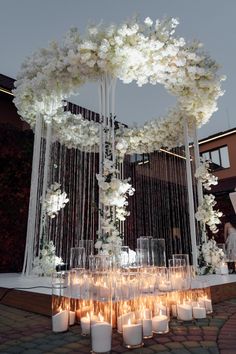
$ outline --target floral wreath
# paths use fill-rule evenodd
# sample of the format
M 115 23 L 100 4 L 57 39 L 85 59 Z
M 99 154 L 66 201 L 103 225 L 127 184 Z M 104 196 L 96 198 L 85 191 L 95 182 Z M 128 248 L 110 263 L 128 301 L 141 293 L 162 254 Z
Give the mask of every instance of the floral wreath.
M 177 19 L 166 19 L 158 20 L 154 23 L 150 18 L 146 18 L 143 24 L 133 21 L 118 26 L 112 25 L 106 28 L 102 25 L 89 27 L 86 38 L 82 39 L 77 29 L 71 29 L 60 46 L 57 42 L 52 42 L 47 49 L 40 49 L 25 61 L 17 78 L 14 101 L 20 115 L 25 120 L 34 128 L 36 120 L 37 112 L 41 113 L 45 121 L 53 124 L 54 138 L 69 147 L 77 147 L 85 149 L 97 148 L 99 144 L 99 124 L 92 121 L 86 121 L 81 115 L 77 116 L 64 111 L 63 102 L 82 85 L 87 81 L 96 81 L 106 74 L 119 79 L 125 83 L 136 81 L 139 86 L 149 83 L 154 84 L 162 84 L 169 92 L 177 97 L 177 105 L 162 120 L 156 119 L 148 122 L 141 128 L 128 128 L 122 127 L 116 131 L 116 150 L 121 157 L 126 153 L 133 153 L 152 152 L 164 146 L 170 148 L 183 142 L 183 125 L 186 118 L 190 129 L 195 125 L 200 126 L 208 121 L 217 107 L 216 100 L 223 94 L 220 87 L 220 83 L 223 78 L 217 74 L 218 64 L 200 49 L 201 45 L 196 42 L 189 44 L 182 38 L 174 37 L 175 29 L 178 24 Z

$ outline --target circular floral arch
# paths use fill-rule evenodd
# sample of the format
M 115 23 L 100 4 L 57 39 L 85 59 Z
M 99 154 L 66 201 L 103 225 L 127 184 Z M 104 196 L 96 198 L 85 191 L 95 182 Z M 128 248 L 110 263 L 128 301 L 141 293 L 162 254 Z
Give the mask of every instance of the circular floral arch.
M 177 19 L 168 19 L 158 20 L 154 23 L 150 18 L 146 18 L 143 24 L 135 21 L 118 26 L 112 25 L 106 28 L 102 25 L 90 27 L 85 38 L 81 38 L 77 29 L 71 29 L 60 46 L 57 42 L 52 42 L 47 49 L 40 49 L 25 61 L 17 78 L 14 101 L 18 109 L 19 114 L 34 128 L 37 113 L 41 112 L 45 121 L 53 124 L 54 138 L 69 147 L 90 148 L 99 144 L 99 123 L 85 120 L 81 115 L 74 115 L 69 112 L 64 112 L 63 102 L 82 85 L 87 81 L 96 81 L 106 74 L 114 78 L 118 78 L 125 83 L 136 81 L 139 87 L 147 83 L 164 85 L 167 91 L 177 97 L 177 103 L 175 108 L 169 111 L 166 117 L 152 120 L 140 128 L 127 128 L 121 127 L 116 132 L 116 148 L 119 154 L 130 153 L 152 152 L 163 146 L 170 148 L 182 143 L 183 131 L 183 123 L 187 119 L 189 127 L 200 126 L 209 120 L 213 112 L 217 110 L 217 100 L 222 94 L 220 83 L 223 78 L 218 75 L 218 64 L 203 52 L 199 43 L 186 43 L 184 39 L 173 36 L 178 23 Z

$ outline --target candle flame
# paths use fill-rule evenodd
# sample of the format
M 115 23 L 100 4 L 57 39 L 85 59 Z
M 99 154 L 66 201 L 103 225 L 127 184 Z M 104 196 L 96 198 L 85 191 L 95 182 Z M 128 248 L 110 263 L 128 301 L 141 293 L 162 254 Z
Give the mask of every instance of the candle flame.
M 90 317 L 88 312 L 87 312 L 86 316 L 89 320 Z
M 104 317 L 100 314 L 100 311 L 98 315 L 98 319 L 101 323 L 102 322 L 104 321 Z
M 128 321 L 128 325 L 131 325 L 131 319 L 129 317 Z

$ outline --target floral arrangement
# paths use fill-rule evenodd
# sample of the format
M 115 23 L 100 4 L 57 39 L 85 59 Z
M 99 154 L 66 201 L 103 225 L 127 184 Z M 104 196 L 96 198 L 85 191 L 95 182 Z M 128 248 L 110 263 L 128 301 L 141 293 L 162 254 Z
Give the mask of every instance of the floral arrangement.
M 42 213 L 43 217 L 42 222 L 42 229 L 43 231 L 41 243 L 42 245 L 38 257 L 34 258 L 32 273 L 41 276 L 49 276 L 55 270 L 57 265 L 64 264 L 61 257 L 56 256 L 55 251 L 56 249 L 52 241 L 47 242 L 45 232 L 45 217 L 46 215 L 52 219 L 56 217 L 59 211 L 65 207 L 69 200 L 67 196 L 66 192 L 62 192 L 60 188 L 62 184 L 55 182 L 47 189 L 45 197 L 42 203 Z
M 208 273 L 212 274 L 217 272 L 217 270 L 220 266 L 220 264 L 224 261 L 225 257 L 223 250 L 218 247 L 215 240 L 214 239 L 210 239 L 205 242 L 202 242 L 198 248 L 198 257 L 200 273 L 201 274 L 203 275 Z
M 223 250 L 218 247 L 214 238 L 208 239 L 206 232 L 206 224 L 214 235 L 218 230 L 217 225 L 221 223 L 220 217 L 224 214 L 218 210 L 215 210 L 214 207 L 217 203 L 215 200 L 215 196 L 211 194 L 205 194 L 203 197 L 202 203 L 199 205 L 195 217 L 200 223 L 202 234 L 202 241 L 198 248 L 198 256 L 199 270 L 200 274 L 215 273 L 224 259 L 225 256 Z M 210 191 L 212 185 L 218 185 L 218 178 L 211 173 L 210 168 L 210 161 L 202 158 L 200 160 L 200 166 L 196 169 L 195 176 L 202 185 L 203 189 Z
M 33 268 L 33 274 L 40 276 L 49 276 L 51 275 L 53 271 L 55 271 L 56 266 L 64 264 L 62 259 L 61 257 L 57 257 L 55 253 L 55 247 L 52 241 L 48 243 L 44 244 L 43 248 L 40 251 L 39 256 L 34 259 Z
M 211 194 L 204 194 L 202 202 L 199 206 L 195 215 L 196 219 L 204 225 L 208 225 L 212 233 L 217 233 L 218 231 L 217 225 L 221 223 L 220 218 L 224 214 L 218 210 L 215 210 L 214 207 L 217 203 L 215 200 L 215 196 Z M 212 185 L 218 185 L 218 177 L 217 177 L 211 173 L 210 166 L 211 161 L 201 158 L 199 167 L 196 169 L 195 176 L 197 180 L 201 183 L 204 190 L 210 191 Z M 205 230 L 204 227 L 201 229 Z
M 14 101 L 19 113 L 33 128 L 35 124 L 37 114 L 41 113 L 45 121 L 52 123 L 55 138 L 69 147 L 86 147 L 92 143 L 97 149 L 98 139 L 98 124 L 92 121 L 86 123 L 81 116 L 77 117 L 63 110 L 64 100 L 77 90 L 88 80 L 98 80 L 106 74 L 119 79 L 126 83 L 136 81 L 139 86 L 149 83 L 154 84 L 162 84 L 169 92 L 177 97 L 177 106 L 169 112 L 165 118 L 152 120 L 141 128 L 122 128 L 117 130 L 116 147 L 119 154 L 149 152 L 156 150 L 162 146 L 171 148 L 183 142 L 183 124 L 187 118 L 190 130 L 193 125 L 201 126 L 209 120 L 213 112 L 217 110 L 217 99 L 223 94 L 220 87 L 221 79 L 217 73 L 218 64 L 202 51 L 199 43 L 186 43 L 182 37 L 175 37 L 175 30 L 178 24 L 176 19 L 165 19 L 153 21 L 147 17 L 143 23 L 134 20 L 119 26 L 112 25 L 107 27 L 101 25 L 89 27 L 85 39 L 81 37 L 77 29 L 71 29 L 60 46 L 57 42 L 52 42 L 48 48 L 37 51 L 23 63 L 21 71 L 17 77 Z
M 213 233 L 217 233 L 218 229 L 216 225 L 221 223 L 220 217 L 222 217 L 223 213 L 218 210 L 215 210 L 214 207 L 217 203 L 215 200 L 215 196 L 211 194 L 207 194 L 209 195 L 204 195 L 202 204 L 198 206 L 197 212 L 196 212 L 195 216 L 197 220 L 203 223 L 208 226 Z
M 214 175 L 210 172 L 210 165 L 211 161 L 209 160 L 207 160 L 201 157 L 200 160 L 200 166 L 196 169 L 195 176 L 202 184 L 203 188 L 207 190 L 211 190 L 211 186 L 213 185 L 217 185 L 218 183 L 218 177 Z
M 98 182 L 100 194 L 100 201 L 103 206 L 101 213 L 101 227 L 100 234 L 98 234 L 98 239 L 95 245 L 95 248 L 104 250 L 102 251 L 112 252 L 120 247 L 122 243 L 122 236 L 119 230 L 119 222 L 124 221 L 129 214 L 127 210 L 128 202 L 128 196 L 132 196 L 135 190 L 129 182 L 129 179 L 122 180 L 117 177 L 119 171 L 115 167 L 113 162 L 107 158 L 104 161 L 103 175 L 99 174 L 96 175 Z
M 61 209 L 65 207 L 69 200 L 67 197 L 67 193 L 66 192 L 62 192 L 60 188 L 61 186 L 62 185 L 56 182 L 53 184 L 51 184 L 50 188 L 47 189 L 45 199 L 44 197 L 43 205 L 43 209 L 48 216 L 52 218 L 56 218 L 55 217 Z

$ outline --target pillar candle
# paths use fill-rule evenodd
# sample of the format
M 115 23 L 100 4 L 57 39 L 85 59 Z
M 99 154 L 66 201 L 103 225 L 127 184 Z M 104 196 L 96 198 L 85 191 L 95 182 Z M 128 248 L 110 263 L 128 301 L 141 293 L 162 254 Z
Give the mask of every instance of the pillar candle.
M 124 325 L 123 326 L 123 338 L 124 342 L 127 347 L 137 346 L 142 344 L 142 324 L 138 323 L 139 324 L 133 324 L 129 323 Z
M 200 307 L 199 303 L 198 306 L 193 306 L 193 316 L 195 319 L 199 319 L 206 318 L 206 308 L 204 307 Z
M 122 315 L 117 318 L 117 326 L 118 332 L 122 333 L 123 329 L 123 325 L 128 323 L 128 321 L 133 319 L 135 316 L 134 312 L 129 312 L 127 313 Z
M 188 321 L 192 320 L 192 306 L 189 304 L 178 304 L 177 307 L 177 311 L 178 317 L 179 319 L 184 321 Z
M 87 335 L 91 334 L 90 333 L 90 326 L 91 324 L 90 317 L 88 316 L 84 317 L 81 317 L 80 323 L 81 325 L 81 330 L 82 334 Z
M 169 331 L 168 321 L 168 317 L 165 315 L 157 315 L 152 318 L 152 331 L 156 333 L 165 333 Z
M 106 322 L 97 322 L 91 326 L 92 349 L 92 351 L 96 353 L 101 353 L 108 352 L 111 350 L 112 330 L 112 325 Z
M 67 330 L 68 328 L 69 315 L 69 311 L 67 310 L 63 310 L 56 314 L 57 315 L 52 316 L 52 328 L 53 332 L 63 332 Z

